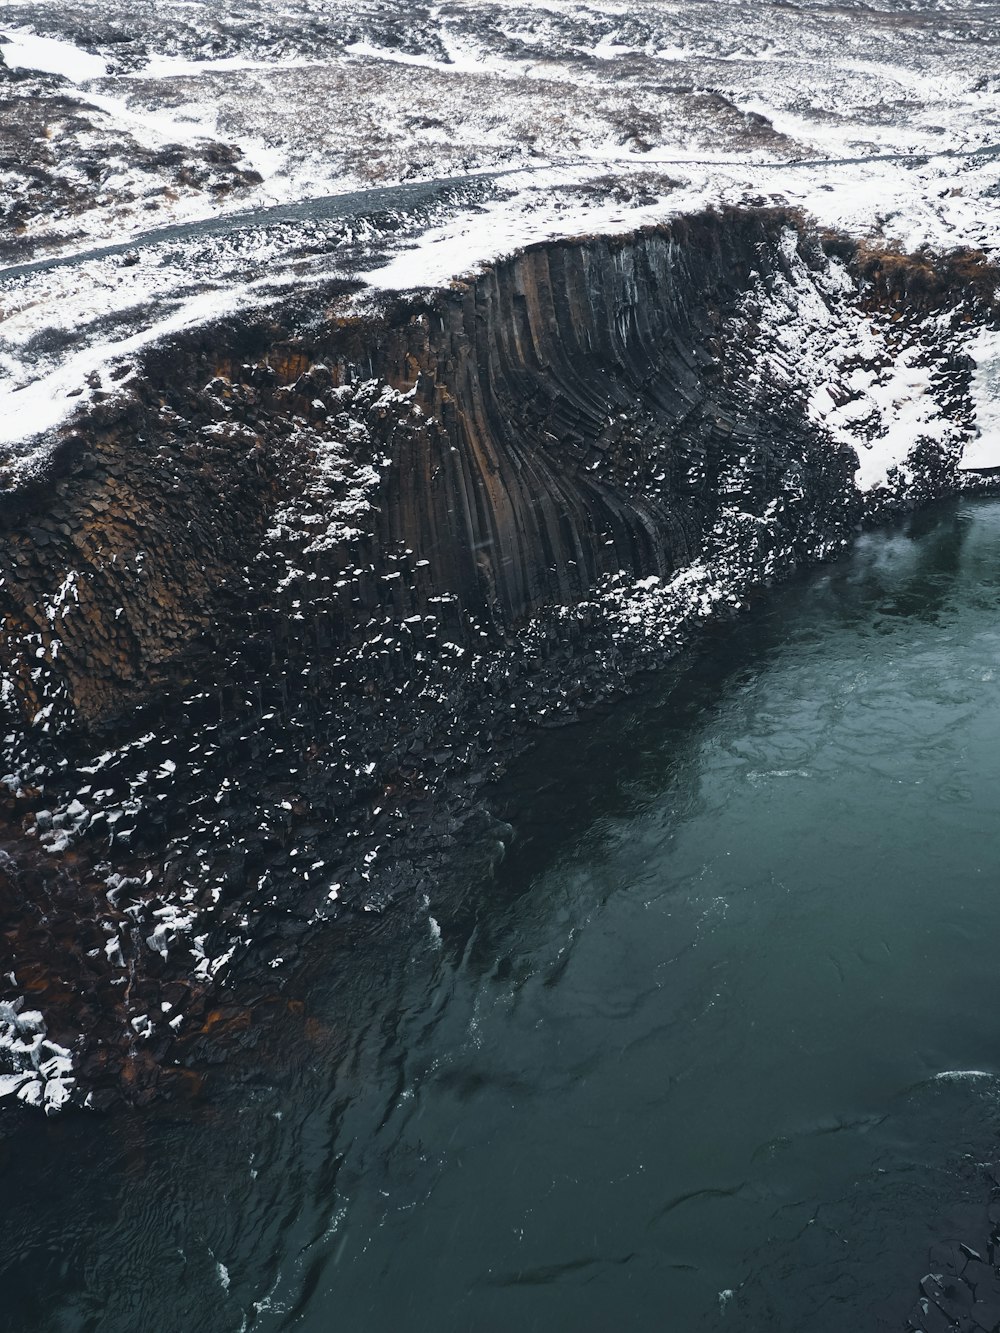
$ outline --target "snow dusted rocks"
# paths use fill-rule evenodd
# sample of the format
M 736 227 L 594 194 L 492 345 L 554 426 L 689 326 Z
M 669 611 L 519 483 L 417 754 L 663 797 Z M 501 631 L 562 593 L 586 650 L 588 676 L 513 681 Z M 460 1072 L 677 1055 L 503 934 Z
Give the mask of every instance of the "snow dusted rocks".
M 70 1098 L 75 1083 L 71 1051 L 47 1038 L 45 1020 L 40 1012 L 25 1008 L 23 997 L 11 1002 L 0 1003 L 0 1058 L 10 1071 L 0 1074 L 0 1096 L 15 1095 L 27 1105 L 43 1108 L 47 1114 L 54 1114 L 64 1106 Z
M 441 859 L 470 811 L 472 793 L 536 725 L 564 720 L 670 657 L 709 620 L 736 611 L 777 578 L 843 547 L 860 520 L 963 485 L 960 463 L 976 435 L 980 330 L 995 319 L 995 270 L 976 254 L 933 265 L 821 233 L 785 209 L 701 213 L 629 236 L 537 245 L 435 295 L 375 303 L 354 284 L 192 329 L 139 351 L 118 376 L 96 379 L 91 401 L 38 470 L 12 473 L 0 559 L 2 701 L 10 858 L 6 921 L 14 952 L 3 1000 L 12 1006 L 32 979 L 49 1041 L 78 1055 L 80 1101 L 96 1086 L 146 1097 L 177 1050 L 226 1030 L 211 999 L 224 977 L 272 976 L 293 958 L 304 926 L 337 913 L 434 902 Z M 43 1073 L 0 1052 L 14 1094 Z
M 961 470 L 973 472 L 1000 468 L 1000 332 L 991 328 L 982 328 L 968 344 L 968 351 L 975 364 L 970 390 L 975 414 L 976 434 L 965 446 L 960 463 Z
M 988 480 L 1000 460 L 997 378 L 997 31 L 988 4 L 847 6 L 711 3 L 356 5 L 300 0 L 258 6 L 0 2 L 0 676 L 2 911 L 0 1091 L 50 1109 L 116 1088 L 142 1100 L 183 1053 L 231 1029 L 215 998 L 223 979 L 280 978 L 309 922 L 396 903 L 439 920 L 438 870 L 474 807 L 473 793 L 536 726 L 567 719 L 673 655 L 709 620 L 735 612 L 776 579 L 842 548 L 860 522 Z

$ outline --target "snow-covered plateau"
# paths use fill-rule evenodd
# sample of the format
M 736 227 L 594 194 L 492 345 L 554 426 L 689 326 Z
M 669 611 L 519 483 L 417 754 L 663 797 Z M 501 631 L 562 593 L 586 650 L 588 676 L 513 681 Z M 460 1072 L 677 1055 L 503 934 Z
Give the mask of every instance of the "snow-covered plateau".
M 78 407 L 90 375 L 170 331 L 347 273 L 378 289 L 434 286 L 527 243 L 562 235 L 620 232 L 713 204 L 788 203 L 822 224 L 902 249 L 972 247 L 993 255 L 998 239 L 1000 120 L 996 6 L 988 3 L 747 4 L 732 0 L 686 0 L 682 3 L 460 3 L 406 7 L 385 3 L 172 4 L 95 0 L 73 3 L 0 2 L 4 95 L 0 117 L 0 444 L 31 456 L 30 441 Z
M 310 922 L 399 902 L 436 922 L 445 849 L 460 839 L 477 791 L 536 726 L 572 716 L 674 654 L 708 618 L 734 613 L 785 573 L 843 549 L 860 523 L 962 488 L 988 485 L 1000 464 L 1000 6 L 980 0 L 746 3 L 741 0 L 468 0 L 403 6 L 383 0 L 0 0 L 0 704 L 4 739 L 0 901 L 15 953 L 0 960 L 0 1092 L 46 1108 L 150 1090 L 181 1047 L 210 1031 L 209 998 L 223 978 L 279 975 Z M 50 925 L 77 912 L 73 942 Z

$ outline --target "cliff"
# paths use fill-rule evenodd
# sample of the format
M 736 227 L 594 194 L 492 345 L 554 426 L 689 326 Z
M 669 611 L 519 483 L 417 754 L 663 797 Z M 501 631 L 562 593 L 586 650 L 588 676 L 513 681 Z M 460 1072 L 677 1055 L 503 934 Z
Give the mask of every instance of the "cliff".
M 962 349 L 967 329 L 993 323 L 996 275 L 978 255 L 898 257 L 815 232 L 786 210 L 703 213 L 624 238 L 588 238 L 534 247 L 432 296 L 365 307 L 344 287 L 247 319 L 183 334 L 113 372 L 34 478 L 5 495 L 0 563 L 0 672 L 9 773 L 3 810 L 5 962 L 0 1023 L 11 1091 L 53 1108 L 96 1087 L 147 1090 L 172 1043 L 218 1022 L 206 1008 L 224 974 L 287 965 L 305 923 L 426 891 L 432 863 L 460 826 L 473 791 L 536 724 L 572 716 L 668 658 L 710 617 L 734 612 L 777 578 L 843 548 L 859 522 L 957 489 L 962 449 L 975 432 L 972 362 Z

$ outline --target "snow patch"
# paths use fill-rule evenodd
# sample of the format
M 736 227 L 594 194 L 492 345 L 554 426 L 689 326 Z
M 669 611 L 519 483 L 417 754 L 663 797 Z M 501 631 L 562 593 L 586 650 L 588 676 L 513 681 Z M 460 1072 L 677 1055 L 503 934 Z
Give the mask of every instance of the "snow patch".
M 970 343 L 968 350 L 976 363 L 972 378 L 971 390 L 978 434 L 966 444 L 959 466 L 963 470 L 980 470 L 1000 468 L 1000 331 L 983 328 Z
M 76 83 L 83 83 L 106 76 L 108 69 L 106 61 L 99 56 L 81 49 L 70 42 L 36 35 L 25 29 L 7 29 L 0 32 L 0 52 L 8 68 L 20 68 L 58 75 Z

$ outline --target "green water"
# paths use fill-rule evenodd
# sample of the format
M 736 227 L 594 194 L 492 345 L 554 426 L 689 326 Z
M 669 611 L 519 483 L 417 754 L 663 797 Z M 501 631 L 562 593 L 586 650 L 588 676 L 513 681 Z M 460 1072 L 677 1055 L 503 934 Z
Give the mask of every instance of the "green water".
M 460 909 L 435 923 L 427 913 L 327 932 L 289 991 L 262 1001 L 249 1035 L 195 1101 L 128 1116 L 34 1121 L 0 1146 L 0 1284 L 12 1329 L 406 1331 L 801 1330 L 898 1329 L 914 1300 L 930 1243 L 974 1224 L 995 1152 L 1000 1061 L 1000 502 L 974 501 L 939 509 L 898 530 L 864 536 L 847 559 L 782 590 L 675 674 L 601 717 L 544 737 L 492 797 L 513 833 L 494 880 L 469 883 Z

